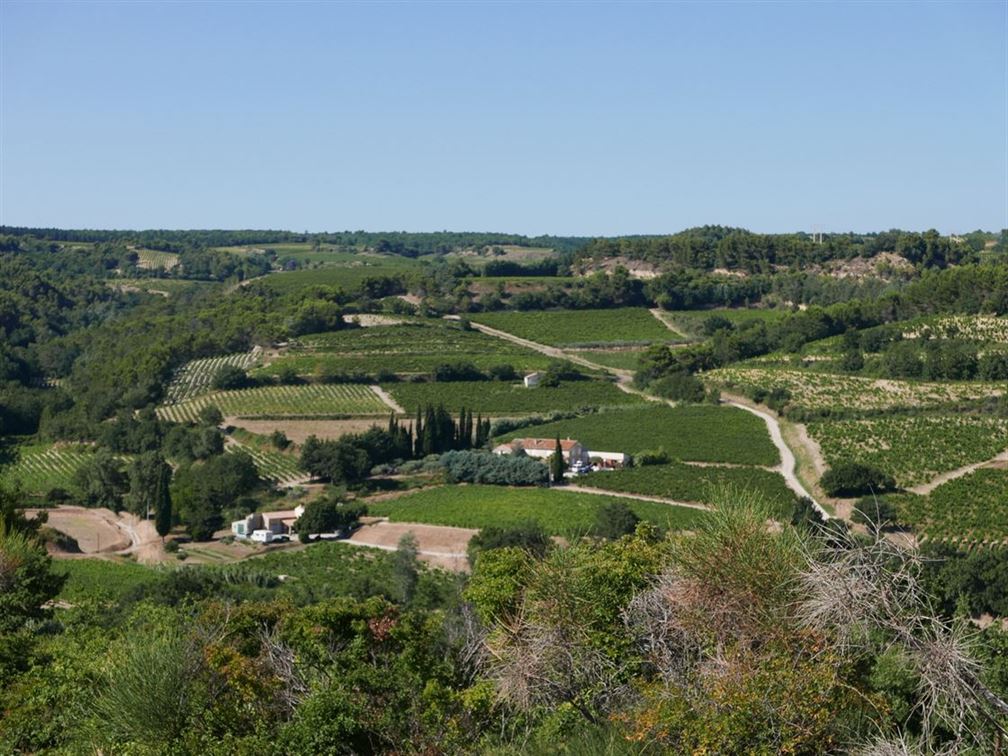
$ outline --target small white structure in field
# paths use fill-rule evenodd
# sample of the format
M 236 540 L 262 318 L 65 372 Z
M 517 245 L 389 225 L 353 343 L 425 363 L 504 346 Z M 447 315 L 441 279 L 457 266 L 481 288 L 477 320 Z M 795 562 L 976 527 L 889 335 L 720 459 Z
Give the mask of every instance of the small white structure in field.
M 267 531 L 275 535 L 284 535 L 292 533 L 296 522 L 304 511 L 304 507 L 300 505 L 293 510 L 278 511 L 262 513 L 251 513 L 241 520 L 232 522 L 231 527 L 232 533 L 237 537 L 262 541 L 255 537 L 255 533 Z
M 523 383 L 526 388 L 533 388 L 538 387 L 542 379 L 542 373 L 537 371 L 524 376 Z

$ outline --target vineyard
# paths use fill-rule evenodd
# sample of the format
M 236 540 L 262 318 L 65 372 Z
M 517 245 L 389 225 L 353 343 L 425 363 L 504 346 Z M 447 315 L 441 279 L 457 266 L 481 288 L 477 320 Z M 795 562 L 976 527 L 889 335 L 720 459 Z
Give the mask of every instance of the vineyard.
M 903 338 L 937 338 L 948 339 L 953 338 L 988 344 L 1008 344 L 1008 317 L 1001 317 L 990 315 L 959 315 L 955 316 L 933 317 L 915 323 L 903 331 Z
M 155 269 L 170 270 L 179 264 L 179 256 L 173 253 L 147 249 L 137 249 L 136 252 L 138 256 L 137 267 L 144 269 Z
M 939 407 L 953 403 L 1003 395 L 1005 385 L 978 381 L 970 382 L 933 382 L 879 379 L 778 368 L 742 367 L 726 367 L 710 371 L 702 375 L 706 382 L 731 390 L 747 393 L 757 388 L 765 390 L 784 389 L 791 395 L 790 403 L 803 409 L 880 410 L 902 407 Z
M 581 311 L 560 310 L 556 311 L 507 312 L 483 313 L 473 316 L 472 321 L 533 341 L 554 346 L 567 346 L 583 344 L 668 342 L 676 339 L 676 335 L 645 308 L 621 308 Z
M 599 365 L 624 370 L 634 371 L 638 369 L 640 359 L 644 351 L 640 349 L 623 349 L 621 350 L 589 350 L 573 351 L 572 354 L 581 357 Z
M 303 337 L 292 344 L 283 356 L 256 371 L 256 374 L 274 375 L 291 369 L 302 375 L 318 374 L 324 372 L 355 372 L 376 373 L 383 370 L 398 373 L 416 373 L 429 372 L 439 365 L 449 362 L 469 362 L 484 370 L 497 365 L 510 364 L 518 370 L 542 369 L 550 362 L 548 357 L 476 331 L 465 331 L 449 324 L 408 322 L 403 324 L 351 329 Z
M 579 440 L 591 450 L 614 451 L 636 454 L 642 451 L 664 448 L 673 459 L 704 462 L 725 462 L 772 466 L 779 463 L 778 453 L 771 441 L 764 421 L 748 412 L 727 406 L 687 405 L 676 407 L 659 405 L 613 410 L 521 429 L 501 437 L 501 442 L 523 436 L 572 438 Z
M 724 486 L 750 489 L 762 494 L 777 514 L 786 517 L 790 516 L 795 497 L 780 475 L 761 468 L 696 466 L 679 463 L 666 464 L 592 473 L 578 478 L 578 485 L 620 492 L 673 499 L 678 501 L 704 503 L 711 501 L 715 490 Z
M 442 404 L 451 411 L 457 411 L 463 407 L 485 415 L 512 416 L 534 413 L 543 413 L 555 410 L 573 410 L 592 407 L 641 404 L 644 400 L 620 390 L 612 383 L 596 380 L 563 382 L 559 387 L 526 388 L 522 385 L 493 381 L 428 383 L 401 383 L 389 384 L 384 387 L 408 413 L 413 413 L 421 406 Z
M 394 522 L 411 522 L 473 528 L 497 526 L 508 527 L 535 520 L 549 534 L 570 537 L 587 534 L 594 526 L 597 512 L 604 504 L 621 501 L 643 519 L 667 529 L 683 529 L 691 527 L 704 515 L 704 511 L 658 503 L 546 488 L 517 488 L 483 485 L 461 485 L 423 489 L 417 493 L 368 505 L 370 514 L 387 517 Z
M 827 463 L 832 465 L 841 460 L 853 460 L 873 465 L 891 474 L 900 486 L 908 487 L 926 482 L 942 473 L 991 458 L 1008 448 L 1008 419 L 975 415 L 958 414 L 945 416 L 900 416 L 858 420 L 836 420 L 808 423 L 808 431 L 819 443 Z
M 15 461 L 7 467 L 0 469 L 0 482 L 10 486 L 16 486 L 28 493 L 44 493 L 55 488 L 69 489 L 73 487 L 73 477 L 77 470 L 90 458 L 91 448 L 86 446 L 57 446 L 38 444 L 17 447 Z
M 322 385 L 321 384 L 290 386 L 269 386 L 207 394 L 175 404 L 160 407 L 157 411 L 160 418 L 175 422 L 195 422 L 201 409 L 207 406 L 216 406 L 224 416 L 302 418 L 356 415 L 386 415 L 390 408 L 370 386 L 355 384 Z
M 252 367 L 259 359 L 262 350 L 257 347 L 246 353 L 237 353 L 215 357 L 193 360 L 178 368 L 167 389 L 167 402 L 172 403 L 182 402 L 210 389 L 213 380 L 218 371 L 225 366 L 231 366 L 246 370 Z
M 918 534 L 926 539 L 966 543 L 1005 543 L 1008 539 L 1008 469 L 982 468 L 970 474 L 950 481 L 935 489 L 929 496 L 899 495 L 892 497 L 898 511 L 900 521 L 912 526 Z
M 243 452 L 249 455 L 255 465 L 259 477 L 280 486 L 288 486 L 300 482 L 304 482 L 309 476 L 301 469 L 296 455 L 252 445 L 247 445 L 235 442 L 228 445 L 225 451 L 229 453 Z

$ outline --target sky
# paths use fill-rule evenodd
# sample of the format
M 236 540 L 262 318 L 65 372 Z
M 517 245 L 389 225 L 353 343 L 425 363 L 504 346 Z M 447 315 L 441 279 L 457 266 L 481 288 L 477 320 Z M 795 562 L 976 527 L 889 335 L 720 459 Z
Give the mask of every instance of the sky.
M 705 224 L 740 226 L 760 232 L 937 229 L 945 233 L 1008 227 L 1008 2 L 682 3 L 431 3 L 53 2 L 0 0 L 0 224 L 73 228 L 273 228 L 300 231 L 373 230 L 462 230 L 587 236 L 670 232 Z

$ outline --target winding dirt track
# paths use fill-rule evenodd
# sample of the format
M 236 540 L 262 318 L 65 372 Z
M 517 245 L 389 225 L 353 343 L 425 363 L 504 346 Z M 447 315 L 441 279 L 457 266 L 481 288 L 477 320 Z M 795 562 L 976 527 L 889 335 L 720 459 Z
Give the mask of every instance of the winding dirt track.
M 928 482 L 906 489 L 914 494 L 929 495 L 934 489 L 947 482 L 962 477 L 982 468 L 989 467 L 1008 462 L 1008 449 L 1000 454 L 988 460 L 967 465 L 941 474 Z
M 577 355 L 569 354 L 563 350 L 519 337 L 504 331 L 473 322 L 472 327 L 486 334 L 501 338 L 547 355 L 561 359 L 566 359 L 581 365 L 608 373 L 617 377 L 618 387 L 628 393 L 632 393 L 652 401 L 663 402 L 675 406 L 675 402 L 648 394 L 629 385 L 633 375 L 632 371 L 600 365 Z M 800 496 L 806 497 L 812 501 L 815 508 L 824 518 L 829 519 L 830 515 L 800 481 L 796 474 L 796 459 L 794 454 L 785 442 L 777 419 L 767 412 L 740 402 L 731 400 L 726 403 L 753 414 L 765 421 L 772 441 L 780 454 L 781 464 L 771 469 L 781 474 L 789 488 Z M 655 313 L 655 317 L 666 322 Z

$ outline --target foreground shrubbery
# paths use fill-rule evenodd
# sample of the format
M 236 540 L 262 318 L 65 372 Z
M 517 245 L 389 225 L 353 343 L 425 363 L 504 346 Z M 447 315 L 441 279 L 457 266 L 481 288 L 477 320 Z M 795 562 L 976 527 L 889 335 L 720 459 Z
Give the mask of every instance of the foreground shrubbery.
M 21 589 L 26 609 L 9 615 L 0 631 L 4 651 L 18 651 L 19 668 L 2 670 L 0 739 L 15 752 L 286 754 L 402 752 L 403 744 L 425 753 L 763 753 L 884 752 L 902 739 L 924 752 L 950 750 L 992 752 L 996 722 L 1004 718 L 1004 670 L 988 661 L 1008 647 L 1003 632 L 987 631 L 982 647 L 962 627 L 932 613 L 921 583 L 917 558 L 882 541 L 858 541 L 838 530 L 767 526 L 768 508 L 750 494 L 721 490 L 716 511 L 695 522 L 692 532 L 663 537 L 647 523 L 617 540 L 584 539 L 552 545 L 534 525 L 483 532 L 462 604 L 449 583 L 417 565 L 415 543 L 404 540 L 396 554 L 363 554 L 335 543 L 275 554 L 224 570 L 183 568 L 146 583 L 141 594 L 101 603 L 80 595 L 77 605 L 46 617 L 42 605 L 60 587 L 53 581 L 37 591 L 6 567 L 34 548 L 34 573 L 44 581 L 51 568 L 29 530 L 12 541 L 0 532 L 0 579 Z M 612 507 L 599 517 L 624 529 L 622 514 Z

